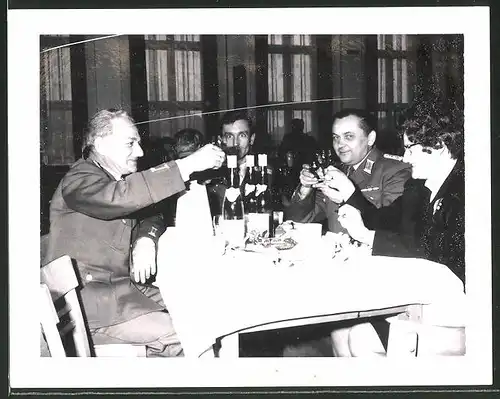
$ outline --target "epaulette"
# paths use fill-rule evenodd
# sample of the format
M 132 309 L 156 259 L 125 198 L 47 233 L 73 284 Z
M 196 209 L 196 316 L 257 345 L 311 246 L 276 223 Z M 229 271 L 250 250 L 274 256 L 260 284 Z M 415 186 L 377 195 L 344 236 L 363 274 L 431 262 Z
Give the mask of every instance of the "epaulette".
M 383 154 L 384 158 L 389 159 L 400 161 L 402 162 L 403 161 L 403 157 L 401 156 L 399 156 L 391 154 Z

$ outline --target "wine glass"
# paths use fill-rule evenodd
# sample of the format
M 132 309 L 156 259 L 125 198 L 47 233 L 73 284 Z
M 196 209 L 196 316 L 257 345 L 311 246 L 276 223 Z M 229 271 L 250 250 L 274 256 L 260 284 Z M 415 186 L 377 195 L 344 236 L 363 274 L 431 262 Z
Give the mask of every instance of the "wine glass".
M 224 235 L 223 222 L 223 215 L 215 215 L 212 219 L 212 223 L 214 232 L 214 236 L 215 248 L 218 252 L 219 248 L 222 255 L 225 251 L 225 250 L 227 243 L 226 239 Z

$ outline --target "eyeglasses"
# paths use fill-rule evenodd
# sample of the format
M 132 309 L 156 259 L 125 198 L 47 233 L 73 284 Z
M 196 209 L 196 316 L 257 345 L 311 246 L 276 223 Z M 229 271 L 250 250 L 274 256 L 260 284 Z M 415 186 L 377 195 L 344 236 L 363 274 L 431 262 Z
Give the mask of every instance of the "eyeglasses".
M 408 150 L 417 145 L 419 144 L 417 144 L 413 143 L 415 144 L 404 145 L 404 149 L 407 150 Z
M 416 143 L 412 143 L 414 144 L 404 145 L 405 152 L 407 149 L 410 153 L 411 155 L 412 151 L 412 148 L 418 145 L 421 145 L 422 147 L 422 152 L 428 153 L 429 154 L 432 152 L 430 148 L 422 146 L 423 145 Z

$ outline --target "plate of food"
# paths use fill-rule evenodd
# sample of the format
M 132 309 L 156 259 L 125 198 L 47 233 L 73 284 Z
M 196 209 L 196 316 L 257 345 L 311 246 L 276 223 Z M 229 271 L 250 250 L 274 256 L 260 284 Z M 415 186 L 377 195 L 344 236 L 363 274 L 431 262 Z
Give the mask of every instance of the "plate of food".
M 295 240 L 285 234 L 280 234 L 274 237 L 270 237 L 266 234 L 261 234 L 256 231 L 252 231 L 247 234 L 245 242 L 245 250 L 248 251 L 259 252 L 272 250 L 276 250 L 280 251 L 287 250 L 293 248 L 297 244 Z

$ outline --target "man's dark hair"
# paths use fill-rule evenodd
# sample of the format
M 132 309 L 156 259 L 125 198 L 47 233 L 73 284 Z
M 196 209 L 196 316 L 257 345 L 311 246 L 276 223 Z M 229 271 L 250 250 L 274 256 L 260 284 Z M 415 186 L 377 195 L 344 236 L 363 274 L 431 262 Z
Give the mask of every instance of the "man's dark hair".
M 177 154 L 180 158 L 184 157 L 194 152 L 200 148 L 204 143 L 204 137 L 202 133 L 196 129 L 190 128 L 186 128 L 177 132 L 174 137 L 175 143 L 175 150 Z
M 303 119 L 298 118 L 294 118 L 291 122 L 291 127 L 292 131 L 294 131 L 303 132 L 305 124 L 304 123 Z
M 346 108 L 334 114 L 333 119 L 333 124 L 337 120 L 339 120 L 349 116 L 354 116 L 358 118 L 360 127 L 367 136 L 372 131 L 376 131 L 377 127 L 376 118 L 370 113 L 364 110 L 355 108 Z
M 248 124 L 250 132 L 251 135 L 252 133 L 252 120 L 249 116 L 245 111 L 230 111 L 226 113 L 225 113 L 221 119 L 220 130 L 221 132 L 224 125 L 232 124 L 240 120 L 245 120 Z
M 454 102 L 446 100 L 428 100 L 415 103 L 404 115 L 404 119 L 400 131 L 401 135 L 405 134 L 412 143 L 421 145 L 425 148 L 441 149 L 445 144 L 454 160 L 461 155 L 464 149 L 464 139 L 463 112 L 461 112 Z
M 126 111 L 117 109 L 109 108 L 111 109 L 105 109 L 98 112 L 90 119 L 84 138 L 82 149 L 83 157 L 87 158 L 94 145 L 95 139 L 98 137 L 103 137 L 112 133 L 112 120 L 119 118 L 123 118 L 128 119 L 131 123 L 135 123 L 133 119 Z

